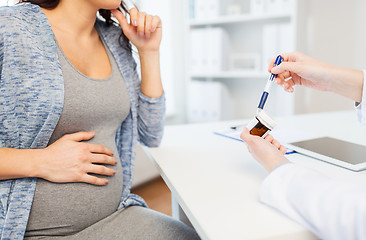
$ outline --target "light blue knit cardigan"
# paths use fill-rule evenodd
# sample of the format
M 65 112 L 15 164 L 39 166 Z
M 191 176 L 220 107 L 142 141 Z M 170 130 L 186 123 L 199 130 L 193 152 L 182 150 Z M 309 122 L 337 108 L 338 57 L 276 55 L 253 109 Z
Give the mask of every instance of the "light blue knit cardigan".
M 40 7 L 29 3 L 25 3 L 10 7 L 0 7 L 0 147 L 24 149 L 45 148 L 62 112 L 64 93 L 64 86 L 62 73 L 56 50 L 53 32 L 47 19 Z M 146 146 L 154 147 L 159 144 L 162 136 L 165 107 L 165 98 L 148 98 L 141 93 L 139 80 L 135 70 L 136 65 L 130 53 L 119 45 L 120 28 L 115 26 L 106 27 L 103 22 L 97 21 L 96 26 L 102 37 L 111 51 L 125 80 L 131 103 L 131 110 L 127 118 L 121 125 L 116 135 L 116 141 L 123 168 L 123 192 L 119 208 L 124 208 L 131 205 L 138 205 L 145 206 L 144 201 L 139 197 L 130 193 L 136 145 L 138 139 Z M 0 233 L 1 239 L 22 239 L 25 231 L 36 185 L 36 178 L 25 178 L 21 179 L 0 181 Z

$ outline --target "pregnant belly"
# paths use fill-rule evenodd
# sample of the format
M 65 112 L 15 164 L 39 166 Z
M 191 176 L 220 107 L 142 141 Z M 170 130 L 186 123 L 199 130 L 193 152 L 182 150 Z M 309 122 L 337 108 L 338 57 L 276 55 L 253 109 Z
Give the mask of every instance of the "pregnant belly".
M 122 194 L 122 170 L 120 162 L 115 166 L 107 166 L 116 170 L 116 174 L 111 177 L 102 176 L 108 178 L 109 182 L 106 186 L 98 186 L 85 183 L 53 183 L 42 179 L 38 179 L 36 190 L 32 206 L 25 236 L 42 236 L 69 235 L 80 231 L 88 227 L 113 213 L 117 210 Z

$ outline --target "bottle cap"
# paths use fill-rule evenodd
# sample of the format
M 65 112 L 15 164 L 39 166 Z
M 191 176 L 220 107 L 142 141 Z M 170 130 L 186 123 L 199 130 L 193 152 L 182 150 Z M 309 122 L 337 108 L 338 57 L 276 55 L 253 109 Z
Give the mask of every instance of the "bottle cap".
M 276 121 L 271 118 L 264 110 L 260 109 L 258 109 L 256 117 L 258 118 L 258 120 L 268 128 L 271 130 L 277 125 Z

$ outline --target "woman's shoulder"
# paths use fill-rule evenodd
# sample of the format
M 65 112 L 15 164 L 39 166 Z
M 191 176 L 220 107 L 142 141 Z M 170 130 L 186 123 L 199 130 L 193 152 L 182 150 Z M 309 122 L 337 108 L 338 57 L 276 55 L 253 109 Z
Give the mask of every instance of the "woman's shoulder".
M 0 7 L 0 26 L 5 26 L 10 24 L 15 20 L 13 19 L 20 14 L 17 14 L 16 9 L 14 6 L 2 6 L 4 7 Z
M 41 10 L 38 6 L 30 3 L 20 3 L 22 4 L 17 4 L 13 6 L 8 6 L 0 7 L 0 26 L 14 26 L 14 24 L 20 23 L 26 25 L 36 21 L 37 19 L 36 15 L 37 16 Z

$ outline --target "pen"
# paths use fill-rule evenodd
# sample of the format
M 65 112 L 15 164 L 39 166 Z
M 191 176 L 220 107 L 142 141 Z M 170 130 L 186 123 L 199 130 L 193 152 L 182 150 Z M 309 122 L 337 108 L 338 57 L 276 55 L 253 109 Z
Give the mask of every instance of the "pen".
M 235 130 L 243 127 L 247 125 L 248 124 L 239 124 L 241 125 L 231 126 L 230 125 L 230 129 Z
M 277 77 L 277 74 L 275 74 L 271 73 L 270 77 L 268 79 L 264 90 L 261 97 L 260 102 L 258 106 L 258 110 L 261 109 L 263 110 L 265 104 L 267 100 L 270 90 L 272 84 L 275 77 Z M 281 55 L 278 55 L 275 62 L 274 67 L 280 64 L 283 60 L 283 59 Z

